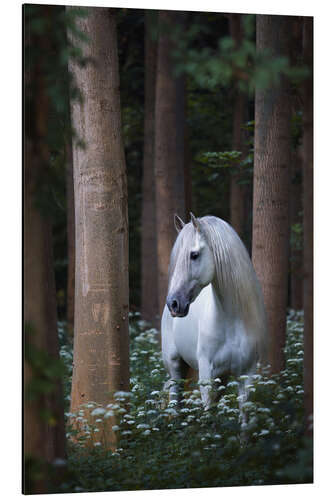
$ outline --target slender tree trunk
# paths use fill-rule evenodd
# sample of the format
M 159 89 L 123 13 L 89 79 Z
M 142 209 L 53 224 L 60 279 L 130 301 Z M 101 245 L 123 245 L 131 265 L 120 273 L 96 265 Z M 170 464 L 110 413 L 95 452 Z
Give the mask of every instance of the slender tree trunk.
M 255 144 L 254 173 L 252 258 L 263 292 L 267 312 L 270 337 L 269 350 L 269 360 L 272 372 L 278 372 L 283 368 L 284 362 L 283 349 L 285 341 L 288 274 L 289 222 L 288 214 L 289 208 L 291 149 L 291 107 L 288 82 L 282 78 L 280 84 L 265 90 L 257 90 L 255 100 Z M 270 49 L 275 56 L 289 56 L 290 18 L 282 16 L 257 15 L 257 51 Z
M 29 68 L 25 60 L 25 93 L 24 98 L 25 108 L 24 171 L 24 320 L 25 326 L 24 349 L 25 354 L 24 373 L 24 455 L 25 459 L 24 486 L 24 493 L 47 493 L 51 485 L 46 464 L 52 464 L 55 459 L 65 460 L 65 435 L 63 398 L 60 380 L 55 377 L 50 380 L 52 387 L 50 393 L 31 392 L 33 386 L 37 388 L 41 381 L 41 377 L 47 377 L 46 373 L 40 373 L 42 368 L 34 364 L 36 357 L 49 359 L 52 363 L 59 359 L 55 281 L 53 269 L 52 230 L 50 218 L 43 215 L 37 207 L 38 186 L 42 177 L 49 168 L 50 161 L 47 140 L 49 109 L 49 100 L 47 95 L 44 68 L 45 58 L 50 56 L 49 47 L 44 35 L 37 36 L 31 34 L 29 25 L 25 24 L 26 57 L 32 46 L 44 47 L 39 62 Z M 41 16 L 47 24 L 52 20 L 49 8 L 44 6 L 41 10 Z M 39 473 L 37 478 L 33 477 L 33 468 L 29 470 L 29 461 L 37 461 Z
M 303 120 L 303 144 L 302 148 L 303 158 L 303 218 L 304 240 L 304 278 L 303 293 L 304 315 L 304 379 L 305 401 L 305 411 L 308 419 L 313 413 L 313 76 L 311 72 L 311 77 L 306 80 L 303 84 L 303 101 L 304 105 Z M 303 35 L 303 54 L 304 62 L 313 72 L 313 18 L 308 17 L 304 18 Z M 312 433 L 311 425 L 307 432 Z
M 75 225 L 74 202 L 74 192 L 73 169 L 73 156 L 71 140 L 67 140 L 65 145 L 66 169 L 66 189 L 67 211 L 67 254 L 68 258 L 67 275 L 67 328 L 70 335 L 73 335 L 74 329 L 74 305 L 75 283 Z
M 184 161 L 184 134 L 185 112 L 185 92 L 184 77 L 174 77 L 174 66 L 171 54 L 175 43 L 170 36 L 175 25 L 180 25 L 184 19 L 184 14 L 176 11 L 159 11 L 159 27 L 160 31 L 158 49 L 156 92 L 155 125 L 155 175 L 156 197 L 156 218 L 158 279 L 159 312 L 162 313 L 166 297 L 168 281 L 168 269 L 170 253 L 175 239 L 175 232 L 173 220 L 174 213 L 178 214 L 181 218 L 185 217 Z
M 190 148 L 190 138 L 189 129 L 188 125 L 186 121 L 187 109 L 185 102 L 185 127 L 184 138 L 185 142 L 184 149 L 184 178 L 185 200 L 185 218 L 188 218 L 190 213 L 192 210 L 192 160 Z
M 157 271 L 157 254 L 156 221 L 155 187 L 154 170 L 154 143 L 155 129 L 154 125 L 156 76 L 157 48 L 157 44 L 152 38 L 152 28 L 157 19 L 155 11 L 145 11 L 145 107 L 144 130 L 144 153 L 142 203 L 141 236 L 141 313 L 144 319 L 154 323 L 158 314 L 158 294 Z
M 299 241 L 292 241 L 290 253 L 291 267 L 290 265 L 291 277 L 291 281 L 290 285 L 291 291 L 290 304 L 292 309 L 299 310 L 303 308 L 303 251 Z M 290 220 L 291 226 L 298 224 L 302 224 L 302 175 L 301 171 L 302 167 L 302 161 L 298 151 L 294 151 L 292 154 L 292 177 L 290 203 Z
M 239 183 L 241 176 L 240 174 L 234 174 L 231 176 L 230 197 L 230 222 L 232 226 L 241 238 L 244 238 L 245 224 L 245 187 Z M 245 152 L 245 134 L 242 128 L 247 118 L 247 114 L 246 110 L 247 104 L 247 97 L 236 88 L 235 91 L 235 102 L 233 116 L 233 128 L 232 149 L 243 153 L 241 159 L 243 159 Z M 242 16 L 238 14 L 230 14 L 230 31 L 236 47 L 240 46 L 242 39 Z
M 122 142 L 116 28 L 115 16 L 111 8 L 90 8 L 88 16 L 77 21 L 78 28 L 88 36 L 90 42 L 83 45 L 83 52 L 90 62 L 83 68 L 71 60 L 70 69 L 83 96 L 83 103 L 72 101 L 71 108 L 73 128 L 85 145 L 84 149 L 73 143 L 73 154 L 75 209 L 75 234 L 76 250 L 75 273 L 75 307 L 74 362 L 71 401 L 71 411 L 76 412 L 82 404 L 92 401 L 105 406 L 112 398 L 113 391 L 129 389 L 128 279 L 128 233 L 127 192 L 124 151 Z M 114 436 L 110 428 L 103 438 L 106 445 L 114 444 Z

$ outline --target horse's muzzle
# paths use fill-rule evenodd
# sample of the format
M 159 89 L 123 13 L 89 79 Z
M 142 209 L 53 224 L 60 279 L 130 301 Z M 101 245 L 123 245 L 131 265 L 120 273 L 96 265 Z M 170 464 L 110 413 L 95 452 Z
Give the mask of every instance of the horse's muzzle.
M 169 298 L 168 296 L 167 301 L 167 305 L 172 316 L 175 317 L 184 317 L 188 314 L 189 310 L 190 303 L 191 302 L 182 300 L 178 297 L 173 297 Z

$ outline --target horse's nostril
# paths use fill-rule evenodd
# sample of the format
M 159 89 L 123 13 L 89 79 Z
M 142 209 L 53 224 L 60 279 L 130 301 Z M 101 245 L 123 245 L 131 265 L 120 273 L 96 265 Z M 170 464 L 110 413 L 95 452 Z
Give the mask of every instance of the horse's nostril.
M 178 302 L 175 298 L 173 301 L 172 299 L 171 306 L 172 310 L 176 312 L 178 309 Z

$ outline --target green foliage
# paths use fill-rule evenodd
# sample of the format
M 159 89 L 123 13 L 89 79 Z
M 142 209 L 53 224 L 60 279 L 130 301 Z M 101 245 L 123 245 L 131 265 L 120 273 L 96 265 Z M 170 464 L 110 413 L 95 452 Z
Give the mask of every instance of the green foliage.
M 86 424 L 85 434 L 78 443 L 69 445 L 69 475 L 61 490 L 65 492 L 74 491 L 132 490 L 174 488 L 268 484 L 302 483 L 312 481 L 312 442 L 304 439 L 302 370 L 303 366 L 303 314 L 291 311 L 287 320 L 286 368 L 278 375 L 269 377 L 265 372 L 256 375 L 249 384 L 250 396 L 244 407 L 247 417 L 247 424 L 240 425 L 237 395 L 238 379 L 233 379 L 224 387 L 219 379 L 215 381 L 221 393 L 221 398 L 215 407 L 208 411 L 203 410 L 199 391 L 196 385 L 188 387 L 184 394 L 181 409 L 167 402 L 167 396 L 163 389 L 163 384 L 167 378 L 161 358 L 157 331 L 139 319 L 139 314 L 132 315 L 130 325 L 131 349 L 131 393 L 118 392 L 114 396 L 115 400 L 104 408 L 91 401 L 87 406 L 94 421 Z M 119 423 L 114 429 L 119 439 L 117 449 L 112 451 L 105 450 L 102 443 L 94 438 L 107 420 L 118 415 Z M 86 439 L 95 444 L 88 454 L 83 451 Z M 84 419 L 82 410 L 76 418 Z M 68 428 L 68 437 L 72 436 L 72 430 Z
M 203 15 L 191 15 L 188 22 L 189 28 L 185 31 L 180 25 L 173 30 L 173 36 L 178 48 L 174 50 L 173 55 L 177 63 L 175 75 L 183 73 L 191 76 L 199 87 L 214 90 L 234 83 L 241 91 L 253 93 L 255 88 L 263 90 L 279 84 L 281 77 L 286 77 L 296 85 L 309 76 L 310 72 L 300 61 L 296 64 L 284 56 L 277 56 L 269 49 L 257 52 L 255 38 L 255 15 L 242 15 L 243 29 L 243 38 L 238 47 L 229 34 L 226 26 L 220 23 L 217 31 L 213 23 L 207 23 L 207 17 Z M 215 37 L 215 44 L 200 44 L 200 40 L 210 34 L 213 29 Z

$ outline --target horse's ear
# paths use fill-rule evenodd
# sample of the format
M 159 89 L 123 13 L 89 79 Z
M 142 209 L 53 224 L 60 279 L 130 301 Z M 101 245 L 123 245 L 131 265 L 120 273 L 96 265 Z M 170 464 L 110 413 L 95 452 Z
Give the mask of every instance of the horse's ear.
M 191 213 L 190 211 L 191 221 L 196 230 L 199 232 L 201 231 L 201 228 L 199 220 L 194 216 L 192 212 Z
M 181 231 L 185 224 L 180 217 L 176 214 L 174 214 L 174 225 L 178 234 Z

